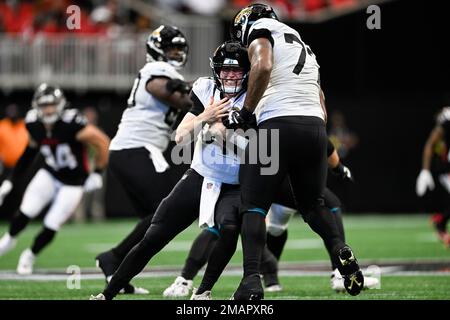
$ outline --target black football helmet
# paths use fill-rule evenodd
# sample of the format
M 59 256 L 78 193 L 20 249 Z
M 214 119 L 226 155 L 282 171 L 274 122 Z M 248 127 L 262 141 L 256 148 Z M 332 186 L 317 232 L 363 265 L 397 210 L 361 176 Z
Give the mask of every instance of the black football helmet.
M 233 94 L 237 94 L 247 89 L 248 76 L 250 69 L 250 64 L 247 49 L 238 42 L 236 41 L 227 41 L 222 44 L 216 49 L 212 58 L 210 58 L 210 65 L 212 69 L 216 86 L 221 93 Z M 220 72 L 223 67 L 236 68 L 243 68 L 243 77 L 240 79 L 232 79 L 236 81 L 234 87 L 225 86 L 225 79 L 220 77 Z
M 46 83 L 41 83 L 35 91 L 32 101 L 32 106 L 37 112 L 39 118 L 42 122 L 47 124 L 51 124 L 55 122 L 60 118 L 67 103 L 66 99 L 63 92 L 60 88 L 50 85 Z M 56 111 L 50 115 L 43 113 L 42 108 L 49 105 L 53 105 L 56 107 Z
M 269 18 L 279 20 L 273 8 L 268 5 L 264 4 L 252 4 L 240 10 L 235 16 L 230 27 L 230 33 L 231 39 L 236 41 L 240 41 L 242 45 L 247 46 L 247 43 L 249 30 L 252 24 L 259 19 L 264 18 Z
M 186 39 L 182 32 L 177 27 L 162 25 L 154 30 L 149 36 L 146 44 L 147 52 L 147 62 L 156 61 L 164 61 L 170 64 L 176 68 L 180 68 L 184 66 L 187 60 L 187 56 L 189 47 Z M 172 56 L 169 51 L 173 48 L 177 48 L 179 52 L 176 56 Z

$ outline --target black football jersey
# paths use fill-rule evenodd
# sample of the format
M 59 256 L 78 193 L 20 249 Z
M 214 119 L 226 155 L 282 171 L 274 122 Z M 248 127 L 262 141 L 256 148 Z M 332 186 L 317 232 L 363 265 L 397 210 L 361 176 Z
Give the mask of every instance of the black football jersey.
M 41 153 L 45 160 L 45 168 L 61 182 L 68 185 L 83 185 L 88 175 L 89 171 L 87 153 L 87 149 L 85 145 L 76 140 L 77 133 L 85 127 L 87 123 L 86 118 L 76 109 L 66 109 L 59 120 L 54 123 L 51 130 L 47 131 L 44 125 L 37 116 L 37 111 L 33 109 L 28 112 L 25 120 L 27 129 L 33 140 L 38 143 Z

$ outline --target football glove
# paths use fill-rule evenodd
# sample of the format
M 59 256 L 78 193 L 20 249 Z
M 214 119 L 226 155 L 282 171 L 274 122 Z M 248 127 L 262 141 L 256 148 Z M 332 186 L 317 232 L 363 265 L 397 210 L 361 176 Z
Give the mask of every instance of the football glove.
M 236 129 L 242 127 L 244 123 L 244 120 L 241 115 L 239 109 L 238 109 L 234 107 L 232 108 L 231 108 L 227 116 L 222 119 L 222 121 L 224 125 L 227 129 Z
M 422 169 L 417 179 L 416 184 L 416 194 L 420 197 L 421 197 L 426 193 L 427 189 L 433 190 L 435 187 L 434 181 L 432 175 L 430 171 L 426 169 Z
M 97 172 L 92 172 L 88 177 L 85 182 L 84 187 L 84 191 L 87 192 L 91 192 L 95 190 L 100 189 L 103 187 L 103 180 L 101 174 Z
M 0 187 L 0 206 L 2 205 L 5 198 L 11 191 L 13 187 L 13 185 L 11 181 L 9 180 L 4 180 Z
M 339 163 L 338 166 L 332 169 L 331 172 L 339 178 L 343 180 L 343 181 L 347 181 L 354 182 L 354 179 L 352 174 L 349 168 L 345 166 L 341 163 Z

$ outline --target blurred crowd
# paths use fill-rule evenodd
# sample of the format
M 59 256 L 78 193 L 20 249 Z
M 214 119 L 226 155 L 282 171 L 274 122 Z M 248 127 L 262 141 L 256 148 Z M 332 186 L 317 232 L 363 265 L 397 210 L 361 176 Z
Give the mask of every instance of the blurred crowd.
M 95 34 L 112 35 L 123 32 L 132 32 L 147 31 L 152 28 L 151 18 L 131 9 L 128 1 L 108 0 L 39 0 L 35 1 L 25 0 L 0 0 L 0 32 L 12 34 L 21 34 L 34 35 L 39 33 L 56 34 L 71 32 L 84 35 Z M 212 1 L 198 0 L 142 0 L 146 3 L 156 9 L 160 9 L 166 12 L 178 12 L 188 14 L 211 16 L 219 15 L 225 12 L 233 12 L 256 1 L 240 0 L 216 0 Z M 272 0 L 270 1 L 259 1 L 271 4 L 283 19 L 294 19 L 323 9 L 347 7 L 356 5 L 362 0 Z M 77 5 L 80 9 L 80 27 L 70 31 L 66 26 L 67 19 L 70 15 L 66 9 L 72 5 Z

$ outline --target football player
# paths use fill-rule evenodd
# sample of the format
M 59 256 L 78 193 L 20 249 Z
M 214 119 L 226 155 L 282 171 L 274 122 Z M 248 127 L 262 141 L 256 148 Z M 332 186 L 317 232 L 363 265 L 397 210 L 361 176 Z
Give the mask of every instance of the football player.
M 11 221 L 8 232 L 0 239 L 0 256 L 12 249 L 16 244 L 19 233 L 24 230 L 30 220 L 35 218 L 46 206 L 50 205 L 43 222 L 43 229 L 35 238 L 31 247 L 24 250 L 20 256 L 17 268 L 17 272 L 24 275 L 31 274 L 36 257 L 52 240 L 61 227 L 74 211 L 81 199 L 82 193 L 102 187 L 102 180 L 101 173 L 107 164 L 108 155 L 109 138 L 95 126 L 87 123 L 85 119 L 78 110 L 66 108 L 66 99 L 62 90 L 56 87 L 43 83 L 35 91 L 32 102 L 32 109 L 27 113 L 25 121 L 29 136 L 29 143 L 9 178 L 0 187 L 0 202 L 27 170 L 39 152 L 45 159 L 45 164 L 35 175 L 27 187 L 18 213 Z M 86 145 L 91 145 L 96 151 L 95 169 L 91 174 L 86 161 Z
M 239 233 L 238 208 L 240 193 L 238 182 L 239 156 L 232 150 L 225 150 L 220 142 L 225 136 L 242 150 L 247 141 L 244 137 L 234 135 L 226 136 L 222 119 L 229 115 L 229 108 L 241 108 L 243 104 L 243 92 L 245 91 L 249 66 L 247 51 L 237 42 L 226 42 L 217 48 L 211 63 L 215 75 L 214 79 L 200 78 L 194 83 L 191 95 L 193 105 L 176 130 L 176 142 L 181 145 L 189 143 L 197 137 L 191 167 L 159 206 L 143 239 L 130 251 L 114 274 L 106 289 L 96 296 L 90 296 L 94 300 L 106 300 L 114 298 L 123 286 L 141 271 L 152 257 L 156 254 L 179 233 L 189 226 L 199 217 L 200 227 L 214 228 L 230 249 L 224 251 L 224 255 L 214 260 L 218 265 L 229 262 L 227 254 L 234 251 Z M 209 298 L 204 295 L 198 299 Z M 208 267 L 214 265 L 209 262 Z
M 450 180 L 449 176 L 450 168 L 450 153 L 446 154 L 442 162 L 436 166 L 436 170 L 432 173 L 431 168 L 433 153 L 436 146 L 442 139 L 448 149 L 450 145 L 450 107 L 444 107 L 440 112 L 437 117 L 436 125 L 429 135 L 423 150 L 422 165 L 422 169 L 416 181 L 416 192 L 419 197 L 423 197 L 428 190 L 433 191 L 436 187 L 436 180 L 439 184 L 437 188 L 441 189 L 442 198 L 440 200 L 443 212 L 433 215 L 432 220 L 439 239 L 448 249 L 450 246 L 450 235 L 447 231 L 447 224 L 450 218 Z
M 292 198 L 290 188 L 286 180 L 281 190 L 278 194 L 275 201 L 277 203 L 272 205 L 266 220 L 267 226 L 267 244 L 269 251 L 265 248 L 261 262 L 261 273 L 264 277 L 265 290 L 271 292 L 282 290 L 278 280 L 278 261 L 287 238 L 288 221 L 297 210 L 291 209 L 296 206 Z M 193 288 L 193 279 L 201 268 L 206 264 L 214 246 L 219 237 L 216 233 L 209 229 L 204 229 L 194 241 L 189 252 L 181 273 L 169 287 L 163 291 L 163 296 L 168 297 L 181 297 L 188 296 Z M 328 142 L 327 150 L 328 160 L 331 171 L 343 180 L 353 180 L 350 170 L 339 162 L 339 158 L 330 140 Z M 325 189 L 324 196 L 326 206 L 333 212 L 339 227 L 339 231 L 344 240 L 344 235 L 341 215 L 340 210 L 341 205 L 339 199 L 329 189 Z M 332 288 L 337 290 L 337 285 L 344 290 L 342 279 L 337 276 L 332 278 Z M 333 275 L 337 274 L 337 269 L 333 267 Z M 337 263 L 332 262 L 335 267 Z M 329 251 L 331 259 L 332 254 Z
M 346 290 L 352 295 L 358 295 L 363 287 L 364 279 L 353 250 L 340 238 L 338 227 L 333 215 L 325 205 L 322 194 L 325 187 L 327 171 L 327 159 L 326 155 L 327 135 L 325 126 L 326 114 L 321 102 L 322 94 L 319 77 L 319 66 L 310 47 L 304 43 L 297 31 L 279 21 L 274 11 L 269 5 L 253 4 L 237 12 L 232 22 L 230 31 L 232 39 L 240 41 L 248 50 L 251 67 L 247 92 L 244 107 L 229 117 L 233 126 L 245 125 L 255 112 L 258 124 L 257 137 L 260 144 L 266 141 L 264 148 L 271 154 L 278 153 L 279 168 L 275 174 L 262 174 L 261 171 L 267 167 L 260 158 L 256 164 L 242 163 L 240 170 L 242 225 L 241 231 L 244 260 L 244 273 L 242 281 L 233 296 L 236 300 L 260 299 L 265 297 L 259 275 L 259 265 L 266 241 L 266 231 L 265 218 L 277 191 L 288 175 L 291 184 L 298 209 L 308 224 L 324 241 L 327 247 L 332 248 L 334 259 L 339 262 L 338 268 L 343 277 Z M 273 137 L 278 137 L 279 143 L 271 147 Z
M 161 25 L 150 34 L 146 43 L 147 53 L 147 62 L 140 70 L 131 90 L 127 107 L 124 112 L 117 132 L 110 145 L 109 166 L 110 172 L 124 188 L 137 212 L 142 218 L 132 231 L 115 247 L 98 255 L 95 260 L 108 281 L 128 253 L 143 237 L 161 200 L 168 194 L 175 183 L 172 177 L 168 163 L 163 154 L 169 145 L 172 128 L 180 114 L 187 111 L 191 105 L 191 101 L 189 97 L 190 86 L 178 71 L 186 64 L 189 47 L 186 38 L 177 27 L 166 25 Z M 149 293 L 145 289 L 133 287 L 130 283 L 123 288 L 125 293 L 144 294 Z

